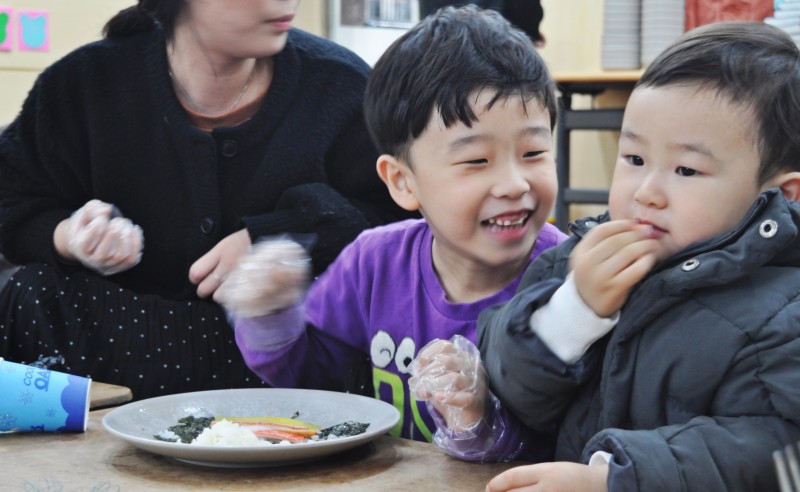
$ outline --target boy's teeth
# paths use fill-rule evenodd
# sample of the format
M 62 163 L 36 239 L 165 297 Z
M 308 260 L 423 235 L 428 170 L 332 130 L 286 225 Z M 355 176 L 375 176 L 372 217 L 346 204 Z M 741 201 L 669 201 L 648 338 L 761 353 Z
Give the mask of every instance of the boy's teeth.
M 526 219 L 527 219 L 527 215 L 515 220 L 507 220 L 491 218 L 486 221 L 491 225 L 496 225 L 505 227 L 519 225 L 523 224 Z

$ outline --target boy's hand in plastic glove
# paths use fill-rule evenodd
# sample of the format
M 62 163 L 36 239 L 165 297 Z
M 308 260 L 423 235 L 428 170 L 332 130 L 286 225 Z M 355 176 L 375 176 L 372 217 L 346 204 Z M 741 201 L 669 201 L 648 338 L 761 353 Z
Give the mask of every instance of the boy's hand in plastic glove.
M 214 295 L 214 299 L 235 315 L 241 317 L 255 317 L 275 313 L 299 303 L 303 297 L 310 279 L 311 263 L 308 253 L 300 244 L 288 239 L 269 239 L 253 246 L 252 252 L 242 257 Z
M 474 429 L 483 417 L 487 390 L 484 370 L 477 347 L 461 335 L 455 335 L 450 341 L 434 340 L 422 348 L 410 366 L 409 387 L 412 395 L 419 401 L 428 401 L 444 418 L 450 430 L 454 432 L 461 432 Z
M 91 200 L 58 225 L 54 233 L 54 245 L 59 254 L 67 261 L 77 261 L 89 268 L 103 275 L 109 275 L 130 269 L 140 262 L 144 244 L 142 229 L 123 216 L 115 206 L 95 199 Z

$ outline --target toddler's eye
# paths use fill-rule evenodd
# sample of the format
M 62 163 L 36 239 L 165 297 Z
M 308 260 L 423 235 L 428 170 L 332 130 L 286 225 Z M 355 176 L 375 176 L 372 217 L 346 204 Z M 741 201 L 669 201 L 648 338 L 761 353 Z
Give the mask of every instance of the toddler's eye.
M 677 174 L 681 176 L 693 176 L 697 174 L 697 171 L 687 167 L 681 166 L 676 169 L 676 174 Z
M 644 159 L 637 155 L 631 155 L 627 157 L 629 158 L 628 159 L 631 164 L 635 166 L 643 166 L 644 164 Z
M 486 159 L 476 159 L 474 160 L 464 161 L 464 164 L 471 164 L 478 165 L 485 164 L 489 161 Z
M 525 158 L 533 158 L 543 154 L 545 152 L 543 151 L 530 151 L 532 152 L 527 152 L 522 156 Z

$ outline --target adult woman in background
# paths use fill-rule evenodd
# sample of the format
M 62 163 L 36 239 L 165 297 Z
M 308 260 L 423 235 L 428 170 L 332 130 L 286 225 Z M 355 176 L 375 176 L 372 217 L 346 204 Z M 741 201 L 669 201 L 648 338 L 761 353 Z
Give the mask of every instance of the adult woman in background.
M 0 294 L 0 356 L 18 362 L 42 364 L 132 388 L 135 398 L 203 389 L 262 385 L 242 362 L 223 310 L 213 300 L 214 293 L 242 254 L 259 238 L 283 233 L 309 235 L 315 273 L 321 272 L 362 229 L 401 217 L 375 172 L 376 153 L 364 126 L 360 105 L 369 67 L 355 55 L 334 44 L 290 27 L 300 0 L 140 0 L 107 22 L 104 40 L 83 46 L 41 73 L 18 116 L 0 138 L 0 252 L 20 267 Z

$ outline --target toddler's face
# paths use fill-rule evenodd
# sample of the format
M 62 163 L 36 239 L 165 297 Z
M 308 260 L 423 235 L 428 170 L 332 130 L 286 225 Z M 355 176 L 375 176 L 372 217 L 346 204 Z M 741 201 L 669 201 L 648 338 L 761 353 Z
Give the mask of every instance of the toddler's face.
M 410 153 L 414 171 L 409 174 L 409 183 L 434 234 L 434 260 L 445 257 L 463 266 L 480 268 L 519 267 L 520 262 L 527 260 L 538 234 L 551 212 L 556 192 L 556 174 L 552 147 L 553 143 L 549 113 L 535 100 L 524 103 L 516 96 L 497 101 L 488 111 L 483 109 L 493 95 L 489 90 L 475 96 L 473 108 L 478 118 L 471 128 L 459 123 L 446 129 L 438 114 L 433 117 L 425 131 L 413 144 Z
M 655 88 L 639 88 L 634 91 L 627 104 L 620 137 L 618 158 L 610 192 L 609 207 L 612 219 L 631 219 L 652 225 L 661 248 L 657 255 L 661 261 L 695 242 L 706 240 L 733 229 L 741 220 L 760 192 L 769 187 L 769 183 L 759 187 L 757 179 L 760 158 L 757 146 L 756 124 L 752 112 L 709 89 L 680 86 L 666 86 Z

